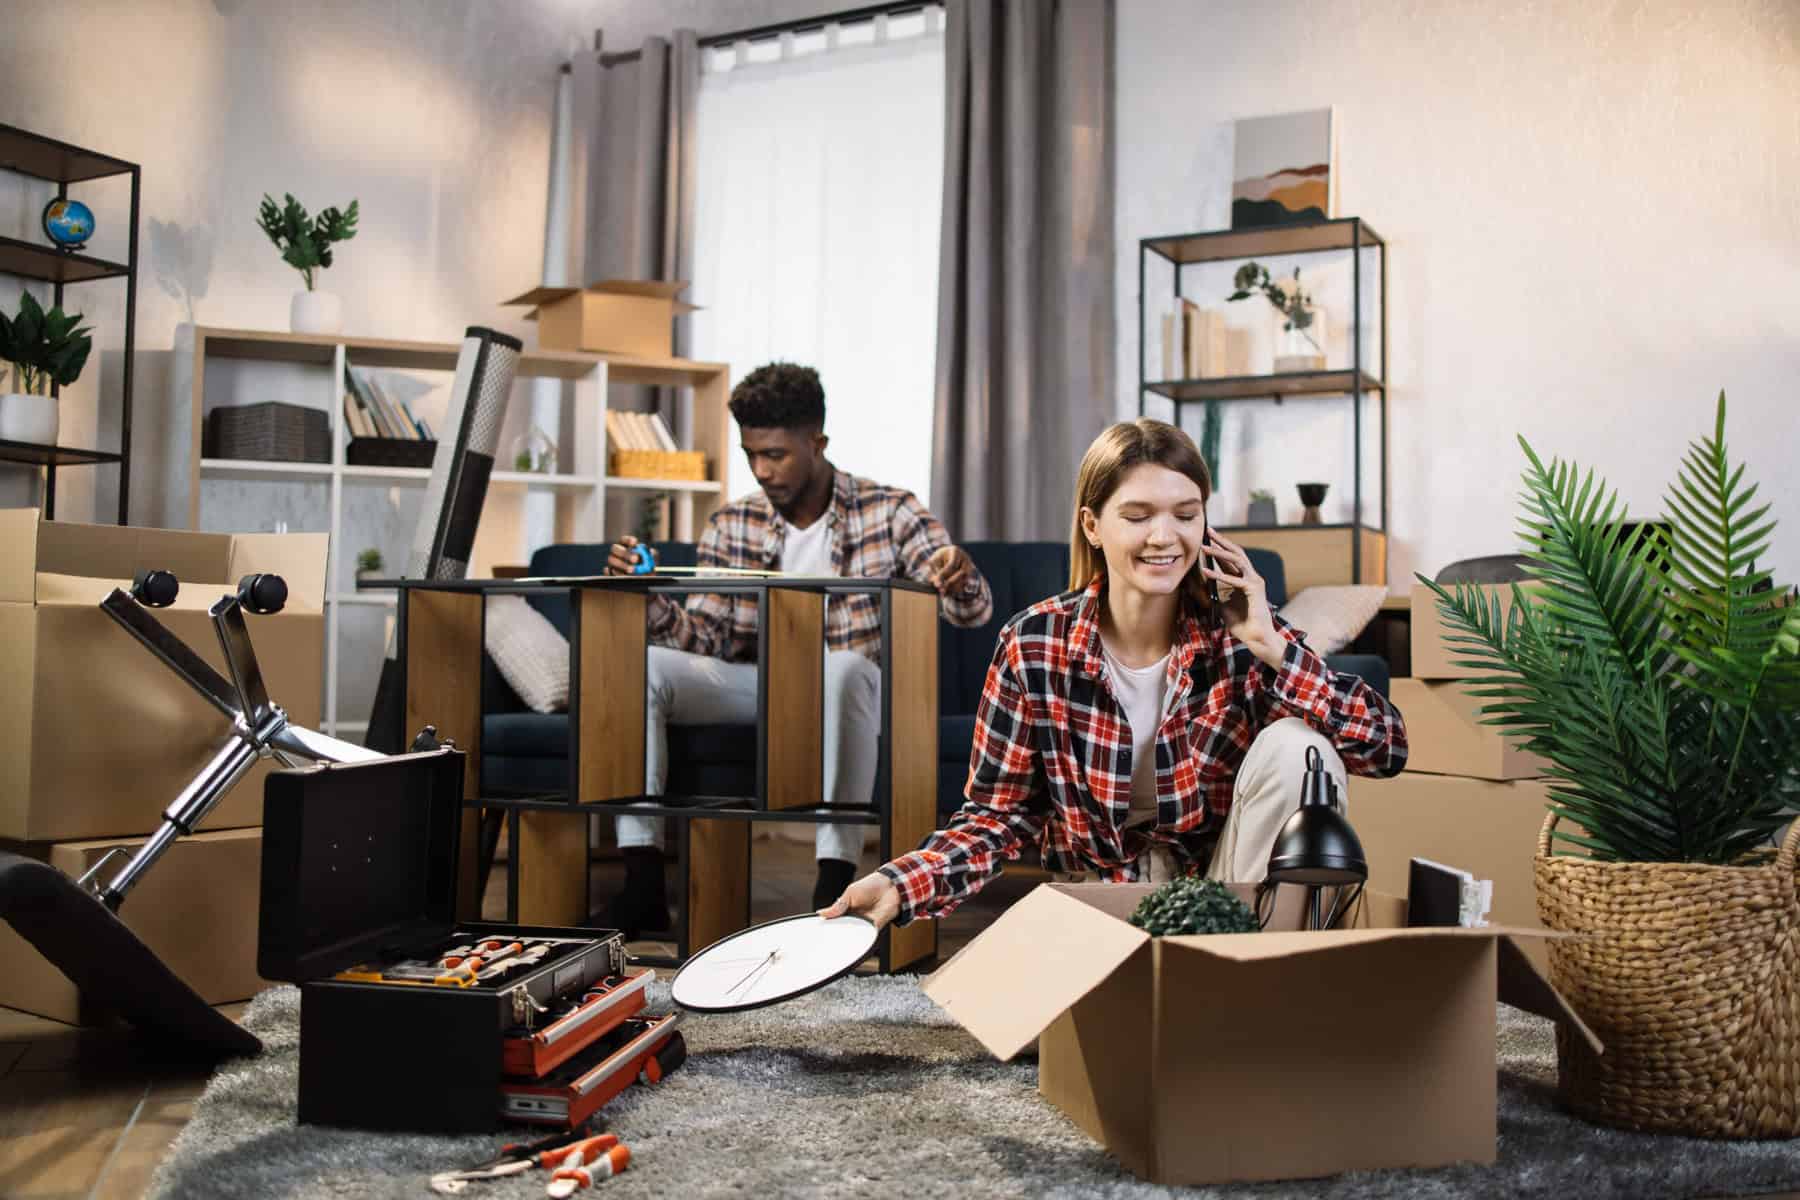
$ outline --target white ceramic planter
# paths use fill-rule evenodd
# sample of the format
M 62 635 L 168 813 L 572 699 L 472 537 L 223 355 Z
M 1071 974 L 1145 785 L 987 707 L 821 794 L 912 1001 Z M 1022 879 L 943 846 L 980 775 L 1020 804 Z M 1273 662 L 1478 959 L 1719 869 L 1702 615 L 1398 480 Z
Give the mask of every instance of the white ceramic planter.
M 342 303 L 340 297 L 332 293 L 301 290 L 293 294 L 290 310 L 290 327 L 292 332 L 299 334 L 334 334 L 340 331 L 342 320 Z
M 57 399 L 46 395 L 10 393 L 0 396 L 0 440 L 5 440 L 54 446 L 59 428 L 59 408 Z

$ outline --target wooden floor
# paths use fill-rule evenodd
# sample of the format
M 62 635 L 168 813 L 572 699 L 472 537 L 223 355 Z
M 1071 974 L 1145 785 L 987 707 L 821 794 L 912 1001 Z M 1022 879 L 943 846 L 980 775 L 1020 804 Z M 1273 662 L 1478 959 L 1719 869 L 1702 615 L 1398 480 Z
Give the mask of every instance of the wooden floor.
M 79 1029 L 0 1007 L 0 1198 L 139 1197 L 176 1134 L 189 1118 L 209 1072 L 156 1060 L 121 1030 Z M 754 842 L 752 908 L 756 921 L 791 915 L 809 907 L 814 878 L 812 847 L 780 837 Z M 940 923 L 940 957 L 946 958 L 1045 876 L 1022 868 L 1003 877 L 958 912 Z M 598 902 L 613 894 L 623 877 L 616 863 L 595 863 L 590 891 Z M 504 909 L 505 880 L 502 866 L 492 877 L 483 905 L 487 915 L 498 920 Z M 235 1017 L 246 1006 L 238 1003 L 222 1009 Z M 657 948 L 648 944 L 633 948 L 642 953 Z

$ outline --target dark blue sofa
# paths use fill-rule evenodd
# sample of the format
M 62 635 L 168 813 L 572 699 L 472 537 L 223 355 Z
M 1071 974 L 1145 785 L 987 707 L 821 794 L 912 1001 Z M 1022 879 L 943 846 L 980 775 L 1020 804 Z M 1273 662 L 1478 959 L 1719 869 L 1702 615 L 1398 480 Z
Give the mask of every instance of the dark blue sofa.
M 987 624 L 970 630 L 939 624 L 939 809 L 946 814 L 960 805 L 967 773 L 977 705 L 1000 626 L 1015 613 L 1068 586 L 1068 545 L 1062 542 L 976 542 L 963 544 L 994 591 L 994 614 Z M 484 662 L 482 785 L 488 794 L 559 792 L 566 787 L 568 721 L 565 715 L 529 712 L 488 659 Z M 754 793 L 754 726 L 670 726 L 670 794 L 745 795 Z M 604 545 L 564 544 L 542 548 L 531 556 L 530 575 L 564 576 L 599 573 L 608 550 Z M 1390 684 L 1386 661 L 1374 655 L 1337 655 L 1327 659 L 1333 670 L 1359 675 L 1385 695 Z M 1267 583 L 1270 602 L 1278 608 L 1287 599 L 1283 562 L 1274 552 L 1250 548 L 1251 559 Z M 532 597 L 529 602 L 566 634 L 569 627 L 568 604 L 562 595 Z M 694 565 L 694 546 L 689 543 L 658 544 L 659 561 L 672 566 Z

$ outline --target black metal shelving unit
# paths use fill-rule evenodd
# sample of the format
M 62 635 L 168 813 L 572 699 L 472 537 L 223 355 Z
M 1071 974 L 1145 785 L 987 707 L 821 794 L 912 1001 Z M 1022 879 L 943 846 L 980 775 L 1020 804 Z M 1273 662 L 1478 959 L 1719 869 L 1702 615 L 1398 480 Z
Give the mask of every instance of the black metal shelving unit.
M 1145 415 L 1146 398 L 1155 394 L 1174 406 L 1174 423 L 1179 424 L 1185 404 L 1230 401 L 1272 401 L 1279 404 L 1291 397 L 1349 396 L 1354 412 L 1352 519 L 1348 526 L 1277 525 L 1281 529 L 1367 529 L 1386 534 L 1389 521 L 1387 379 L 1387 265 L 1385 240 L 1362 218 L 1351 217 L 1250 229 L 1201 232 L 1140 238 L 1138 273 L 1138 308 L 1139 416 Z M 1193 379 L 1150 379 L 1147 370 L 1147 267 L 1152 254 L 1173 265 L 1174 297 L 1183 297 L 1183 268 L 1194 264 L 1347 251 L 1352 255 L 1351 365 L 1346 369 Z M 1378 525 L 1366 520 L 1362 451 L 1364 432 L 1363 397 L 1367 394 L 1378 396 L 1380 453 Z M 1364 362 L 1363 253 L 1366 249 L 1377 252 L 1379 275 L 1379 363 Z M 1362 537 L 1350 537 L 1353 578 L 1363 580 Z
M 0 124 L 0 169 L 57 184 L 57 198 L 67 199 L 69 185 L 123 175 L 130 176 L 129 260 L 121 263 L 0 235 L 0 273 L 52 284 L 54 306 L 62 306 L 65 285 L 117 278 L 126 280 L 126 297 L 120 431 L 120 448 L 118 452 L 0 441 L 0 461 L 41 467 L 44 472 L 44 517 L 54 519 L 56 472 L 62 466 L 117 464 L 119 471 L 117 524 L 128 524 L 136 295 L 139 242 L 140 165 L 10 126 Z M 52 384 L 53 397 L 60 391 Z

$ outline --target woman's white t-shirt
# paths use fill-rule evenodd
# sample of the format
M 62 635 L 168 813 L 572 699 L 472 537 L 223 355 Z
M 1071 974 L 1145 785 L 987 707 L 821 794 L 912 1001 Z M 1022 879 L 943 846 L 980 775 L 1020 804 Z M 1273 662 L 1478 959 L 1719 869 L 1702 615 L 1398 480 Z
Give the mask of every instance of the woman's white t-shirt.
M 1166 679 L 1169 658 L 1167 654 L 1149 666 L 1138 668 L 1128 667 L 1112 653 L 1102 638 L 1102 652 L 1114 693 L 1123 708 L 1131 731 L 1132 747 L 1131 800 L 1126 827 L 1155 822 L 1157 814 L 1155 745 L 1157 732 L 1165 715 Z

